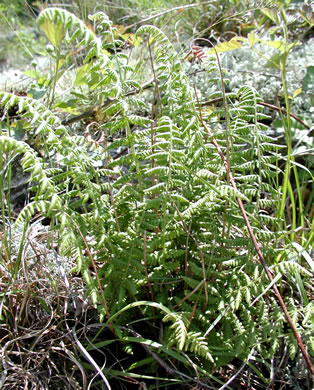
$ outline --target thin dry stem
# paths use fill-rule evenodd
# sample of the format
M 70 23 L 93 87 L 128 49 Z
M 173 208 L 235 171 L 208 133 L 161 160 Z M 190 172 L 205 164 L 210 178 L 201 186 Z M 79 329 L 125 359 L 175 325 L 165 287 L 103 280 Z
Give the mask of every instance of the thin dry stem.
M 151 300 L 154 301 L 154 296 L 153 291 L 149 278 L 147 267 L 147 234 L 145 230 L 144 237 L 144 250 L 143 257 L 144 261 L 145 273 L 146 278 L 149 289 L 150 290 Z

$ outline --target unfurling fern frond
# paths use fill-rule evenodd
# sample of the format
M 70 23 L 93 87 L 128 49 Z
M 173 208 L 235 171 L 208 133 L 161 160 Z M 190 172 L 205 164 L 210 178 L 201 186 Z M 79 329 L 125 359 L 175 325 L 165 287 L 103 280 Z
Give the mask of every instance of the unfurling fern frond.
M 58 47 L 63 40 L 65 40 L 69 43 L 73 43 L 75 39 L 79 38 L 78 47 L 84 44 L 86 45 L 95 39 L 95 34 L 87 27 L 85 23 L 73 14 L 63 9 L 55 7 L 43 9 L 37 20 L 38 25 L 42 28 L 51 43 L 54 47 Z
M 169 40 L 163 32 L 155 26 L 151 25 L 144 25 L 137 30 L 136 34 L 135 39 L 139 36 L 147 34 L 148 35 L 150 40 L 149 43 L 157 42 L 160 45 L 164 45 L 171 46 L 171 44 Z M 172 54 L 176 53 L 173 50 Z

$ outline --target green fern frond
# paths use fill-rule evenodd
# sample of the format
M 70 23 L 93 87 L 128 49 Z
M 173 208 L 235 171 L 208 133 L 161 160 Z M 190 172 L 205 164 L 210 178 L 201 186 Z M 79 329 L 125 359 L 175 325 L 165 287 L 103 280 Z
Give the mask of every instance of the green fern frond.
M 179 351 L 183 350 L 184 347 L 186 342 L 187 332 L 186 326 L 187 327 L 188 326 L 188 322 L 184 315 L 182 315 L 178 313 L 170 313 L 163 317 L 163 322 L 171 321 L 174 323 L 169 327 L 174 330 L 174 337 Z
M 163 32 L 156 27 L 152 25 L 144 25 L 139 28 L 136 33 L 135 38 L 136 39 L 140 36 L 145 34 L 149 35 L 150 39 L 150 43 L 157 42 L 161 45 L 163 44 L 170 45 L 170 41 L 169 40 Z
M 295 275 L 296 272 L 305 277 L 309 277 L 311 278 L 313 276 L 312 273 L 295 261 L 291 260 L 285 260 L 287 261 L 283 261 L 272 267 L 273 268 L 275 273 L 280 272 L 283 274 L 294 275 Z
M 195 332 L 189 331 L 186 336 L 186 342 L 184 346 L 184 351 L 189 351 L 196 354 L 196 355 L 204 358 L 210 361 L 210 362 L 214 363 L 214 361 L 212 355 L 208 346 L 208 343 L 205 337 L 201 335 L 201 332 Z
M 38 25 L 43 29 L 51 43 L 56 47 L 66 38 L 69 43 L 80 36 L 80 40 L 78 46 L 84 44 L 86 45 L 95 39 L 95 35 L 93 33 L 86 25 L 83 21 L 78 18 L 73 14 L 63 9 L 55 7 L 50 7 L 52 8 L 47 8 L 40 13 L 37 20 Z M 68 35 L 71 28 L 71 35 Z

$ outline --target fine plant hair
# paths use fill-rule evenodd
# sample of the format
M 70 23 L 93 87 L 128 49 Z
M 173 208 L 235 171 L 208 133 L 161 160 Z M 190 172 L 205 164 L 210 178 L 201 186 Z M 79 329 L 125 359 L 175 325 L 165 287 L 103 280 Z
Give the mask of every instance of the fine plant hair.
M 307 288 L 312 275 L 306 261 L 289 256 L 278 257 L 278 244 L 289 246 L 294 251 L 281 228 L 283 222 L 270 211 L 277 206 L 281 195 L 279 181 L 282 174 L 278 165 L 285 152 L 263 122 L 266 118 L 258 91 L 245 86 L 226 95 L 229 131 L 227 140 L 224 126 L 225 112 L 221 107 L 202 108 L 202 117 L 211 134 L 207 132 L 199 119 L 198 91 L 191 84 L 171 43 L 161 30 L 151 25 L 141 26 L 132 38 L 140 47 L 142 59 L 136 51 L 127 54 L 118 50 L 122 44 L 112 23 L 104 13 L 99 12 L 90 17 L 93 31 L 70 12 L 57 8 L 47 8 L 38 16 L 38 24 L 45 32 L 53 47 L 55 64 L 45 96 L 40 100 L 7 92 L 0 92 L 0 103 L 8 128 L 2 128 L 0 138 L 0 170 L 7 170 L 14 156 L 20 156 L 23 169 L 30 174 L 30 200 L 16 218 L 15 226 L 31 224 L 34 216 L 39 213 L 48 219 L 56 238 L 55 246 L 60 255 L 76 260 L 75 273 L 82 275 L 86 285 L 86 294 L 97 309 L 104 326 L 95 337 L 94 343 L 108 325 L 113 335 L 131 350 L 137 344 L 145 344 L 149 354 L 169 374 L 193 383 L 209 378 L 223 384 L 213 373 L 237 358 L 251 366 L 252 357 L 266 367 L 287 346 L 291 360 L 299 353 L 297 343 L 274 296 L 246 229 L 237 201 L 241 199 L 268 266 L 281 291 L 286 291 L 286 305 L 297 329 L 310 351 L 314 353 L 311 317 L 314 307 L 296 288 L 297 281 Z M 78 114 L 90 109 L 94 116 L 81 133 L 75 132 L 58 113 L 57 108 L 65 108 L 65 112 L 71 112 L 73 101 Z M 79 53 L 73 84 L 68 96 L 58 95 L 58 83 L 70 64 L 73 53 Z M 8 111 L 13 107 L 18 107 L 18 113 L 25 125 L 25 140 L 16 139 Z M 210 55 L 202 61 L 214 84 L 220 79 L 215 57 Z M 237 184 L 237 190 L 232 186 L 218 152 L 211 141 L 214 136 L 224 155 L 228 154 L 228 165 Z M 254 367 L 266 384 L 271 382 L 271 374 Z M 147 97 L 147 89 L 141 86 L 149 80 L 153 96 Z M 118 147 L 126 152 L 112 157 Z M 222 98 L 222 92 L 208 98 Z M 170 368 L 174 359 L 177 369 Z M 7 196 L 1 186 L 3 200 Z M 3 202 L 2 210 L 9 205 Z

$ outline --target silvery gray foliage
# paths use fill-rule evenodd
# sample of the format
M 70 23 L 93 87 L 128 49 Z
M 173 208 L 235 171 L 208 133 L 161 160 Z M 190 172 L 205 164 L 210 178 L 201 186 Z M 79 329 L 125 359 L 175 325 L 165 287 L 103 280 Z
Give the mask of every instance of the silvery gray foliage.
M 244 47 L 223 53 L 219 55 L 224 72 L 226 87 L 228 91 L 235 92 L 243 86 L 253 87 L 266 102 L 272 103 L 276 104 L 276 97 L 282 97 L 282 82 L 280 69 L 265 67 L 269 59 L 279 51 L 264 44 L 259 43 L 253 47 L 262 55 L 259 55 L 248 47 Z M 289 54 L 287 61 L 287 82 L 289 95 L 292 96 L 295 91 L 302 87 L 303 81 L 308 67 L 314 65 L 314 38 L 308 41 L 294 47 Z M 204 61 L 202 64 L 195 62 L 191 64 L 187 61 L 184 65 L 184 69 L 190 76 L 191 83 L 195 84 L 196 88 L 206 99 L 213 94 L 220 91 L 220 87 L 219 80 L 215 83 L 207 81 L 213 78 L 217 77 L 217 71 L 211 72 L 208 64 Z M 311 104 L 310 98 L 307 93 L 303 92 L 293 99 L 293 112 L 296 114 L 310 116 L 312 121 L 314 120 L 314 111 Z M 204 48 L 205 53 L 208 50 Z
M 254 87 L 261 95 L 265 101 L 273 101 L 274 96 L 279 95 L 282 87 L 279 69 L 269 69 L 265 68 L 267 61 L 266 59 L 259 56 L 249 48 L 241 48 L 234 51 L 224 53 L 221 57 L 222 66 L 228 70 L 230 81 L 229 88 L 232 90 L 236 89 L 243 85 Z M 271 56 L 275 54 L 276 50 L 264 45 L 256 45 L 259 51 L 266 56 L 270 55 Z
M 49 240 L 51 241 L 53 238 L 51 231 L 49 231 L 49 226 L 44 226 L 40 220 L 39 222 L 34 223 L 27 229 L 24 241 L 24 247 L 22 257 L 24 267 L 29 273 L 28 278 L 34 280 L 41 275 L 43 280 L 46 279 L 45 286 L 53 291 L 53 287 L 52 280 L 58 281 L 58 286 L 70 289 L 68 278 L 71 270 L 75 265 L 71 258 L 67 258 L 59 255 L 54 249 L 49 246 Z M 12 255 L 18 255 L 20 244 L 23 239 L 23 231 L 24 227 L 20 225 L 13 230 L 11 235 Z
M 265 101 L 274 103 L 274 97 L 282 95 L 282 84 L 280 72 L 277 68 L 266 68 L 267 61 L 266 57 L 270 57 L 279 52 L 264 44 L 257 44 L 256 48 L 265 58 L 255 53 L 249 48 L 241 48 L 237 50 L 224 53 L 221 57 L 221 61 L 224 68 L 228 69 L 229 77 L 230 81 L 229 88 L 233 90 L 245 85 L 253 87 L 258 91 Z M 302 84 L 308 66 L 314 65 L 314 39 L 293 48 L 289 54 L 287 61 L 287 77 L 288 93 L 292 96 L 297 89 L 302 88 Z M 307 94 L 302 93 L 294 98 L 293 105 L 293 111 L 298 114 L 308 114 L 311 110 L 311 105 L 310 100 Z

